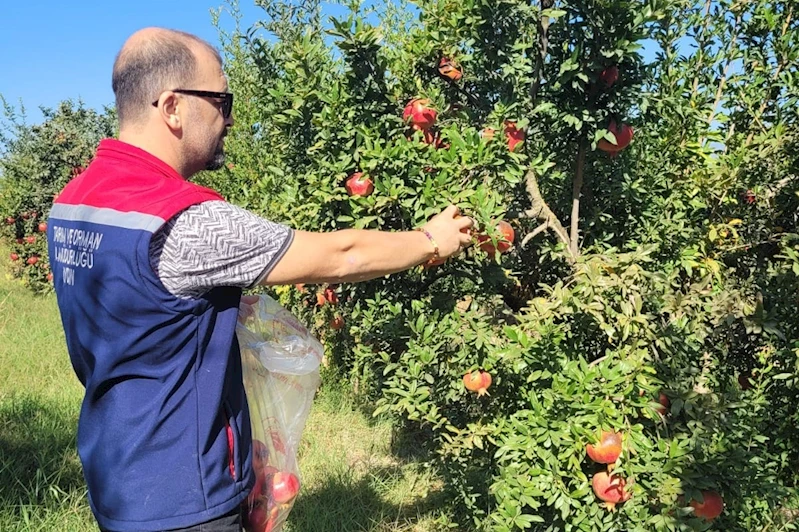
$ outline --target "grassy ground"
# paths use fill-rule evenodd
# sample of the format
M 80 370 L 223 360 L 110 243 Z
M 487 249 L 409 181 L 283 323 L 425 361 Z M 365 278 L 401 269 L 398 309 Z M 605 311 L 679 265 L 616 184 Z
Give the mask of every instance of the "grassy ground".
M 86 502 L 86 490 L 75 448 L 76 426 L 83 391 L 68 362 L 55 297 L 34 297 L 22 286 L 5 275 L 7 263 L 0 259 L 0 429 L 0 531 L 80 532 L 98 530 Z M 388 425 L 374 422 L 352 405 L 344 391 L 326 385 L 319 395 L 308 422 L 300 451 L 303 488 L 285 528 L 285 532 L 327 532 L 372 531 L 388 532 L 436 530 L 436 503 L 441 496 L 433 476 L 418 464 L 397 458 L 391 451 L 391 431 Z M 0 250 L 0 258 L 8 255 Z

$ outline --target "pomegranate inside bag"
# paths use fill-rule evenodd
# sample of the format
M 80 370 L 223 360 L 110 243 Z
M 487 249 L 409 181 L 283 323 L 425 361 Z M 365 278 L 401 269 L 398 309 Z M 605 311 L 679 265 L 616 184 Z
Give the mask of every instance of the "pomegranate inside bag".
M 244 505 L 245 531 L 250 532 L 278 532 L 285 522 L 300 488 L 300 482 L 297 455 L 301 437 L 320 380 L 319 367 L 323 354 L 323 347 L 293 315 L 269 296 L 243 297 L 236 331 L 241 351 L 244 384 L 250 410 L 253 440 L 253 465 L 256 475 L 255 485 Z

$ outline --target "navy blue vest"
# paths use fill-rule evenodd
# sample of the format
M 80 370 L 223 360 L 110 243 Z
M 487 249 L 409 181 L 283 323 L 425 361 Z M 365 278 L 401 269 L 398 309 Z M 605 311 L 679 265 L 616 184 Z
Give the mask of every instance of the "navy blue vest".
M 152 531 L 186 527 L 218 517 L 238 507 L 254 482 L 251 460 L 251 430 L 235 328 L 241 289 L 230 287 L 218 287 L 199 299 L 178 299 L 164 288 L 149 264 L 149 244 L 153 233 L 178 212 L 202 201 L 222 199 L 214 192 L 186 181 L 166 164 L 145 152 L 116 140 L 102 140 L 94 161 L 60 193 L 51 211 L 47 229 L 50 263 L 69 354 L 76 374 L 86 389 L 78 426 L 78 450 L 88 488 L 91 508 L 101 528 L 117 531 Z

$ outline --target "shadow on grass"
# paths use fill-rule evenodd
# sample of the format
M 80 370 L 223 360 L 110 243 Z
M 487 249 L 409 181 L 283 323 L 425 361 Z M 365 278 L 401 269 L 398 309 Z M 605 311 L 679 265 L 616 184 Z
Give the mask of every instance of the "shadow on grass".
M 46 401 L 30 395 L 17 394 L 0 399 L 0 495 L 0 507 L 15 514 L 20 506 L 45 506 L 48 499 L 59 494 L 85 493 L 85 483 L 76 451 L 76 416 L 75 405 Z
M 367 475 L 356 479 L 347 474 L 328 478 L 320 485 L 303 492 L 295 504 L 289 518 L 290 530 L 294 532 L 306 531 L 321 532 L 345 532 L 406 530 L 423 519 L 430 523 L 437 514 L 436 510 L 442 508 L 445 496 L 442 492 L 436 491 L 422 495 L 405 505 L 401 505 L 386 501 L 380 494 L 384 484 L 389 484 L 402 475 L 401 467 L 380 467 L 368 471 Z

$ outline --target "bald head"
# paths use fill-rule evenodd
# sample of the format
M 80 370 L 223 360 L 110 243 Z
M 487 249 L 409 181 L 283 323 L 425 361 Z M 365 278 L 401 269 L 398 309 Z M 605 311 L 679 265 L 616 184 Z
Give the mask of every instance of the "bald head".
M 160 28 L 145 28 L 134 33 L 125 43 L 116 58 L 113 69 L 112 81 L 120 127 L 124 127 L 142 121 L 152 102 L 156 100 L 163 91 L 181 88 L 190 88 L 198 73 L 199 58 L 212 56 L 222 65 L 222 60 L 217 50 L 207 42 L 193 35 L 179 31 Z

